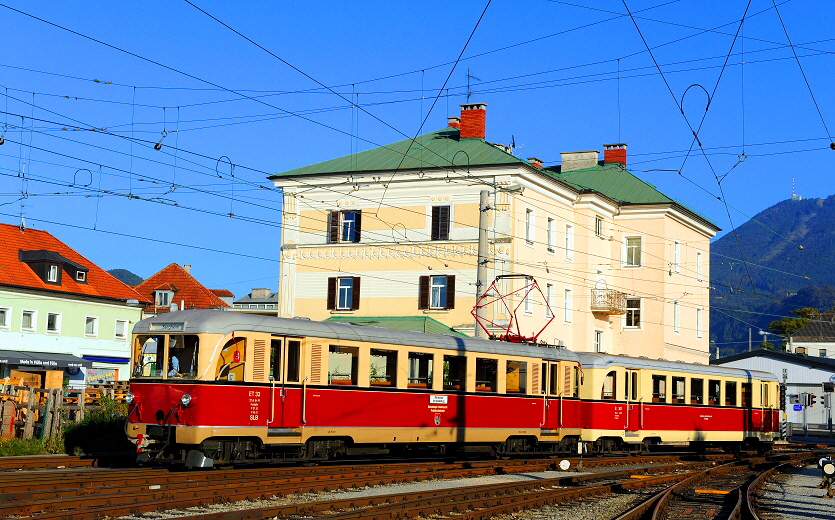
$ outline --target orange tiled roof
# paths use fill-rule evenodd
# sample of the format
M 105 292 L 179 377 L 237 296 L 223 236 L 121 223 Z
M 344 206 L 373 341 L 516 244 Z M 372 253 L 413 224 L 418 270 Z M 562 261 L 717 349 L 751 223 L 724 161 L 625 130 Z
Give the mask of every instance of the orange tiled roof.
M 226 289 L 210 289 L 210 291 L 214 294 L 219 297 L 230 297 L 234 298 L 234 295 L 230 290 Z
M 111 275 L 47 232 L 42 230 L 28 229 L 21 230 L 17 225 L 0 224 L 0 276 L 0 285 L 14 286 L 121 300 L 132 300 L 147 301 L 140 294 Z M 87 283 L 80 283 L 68 272 L 62 272 L 60 285 L 45 283 L 28 264 L 20 260 L 19 254 L 20 250 L 27 251 L 44 250 L 54 252 L 68 260 L 89 269 L 87 273 Z
M 201 284 L 182 267 L 176 263 L 172 263 L 134 288 L 142 295 L 144 301 L 154 302 L 155 298 L 155 291 L 158 289 L 175 291 L 172 302 L 179 306 L 183 304 L 181 309 L 200 309 L 225 308 L 230 306 Z M 168 312 L 168 307 L 156 307 L 156 312 Z M 155 309 L 155 304 L 151 303 L 145 310 Z

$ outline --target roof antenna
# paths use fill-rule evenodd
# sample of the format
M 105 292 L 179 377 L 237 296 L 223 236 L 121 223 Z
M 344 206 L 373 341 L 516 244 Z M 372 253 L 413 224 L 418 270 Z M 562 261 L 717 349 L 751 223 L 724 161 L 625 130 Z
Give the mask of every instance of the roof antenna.
M 477 81 L 481 81 L 480 78 L 474 76 L 470 74 L 470 70 L 468 67 L 467 72 L 467 101 L 469 101 L 473 93 L 471 89 L 470 79 L 471 80 L 472 79 Z
M 26 228 L 26 223 L 25 218 L 23 212 L 24 204 L 21 203 L 20 210 L 20 222 L 19 227 L 22 233 L 23 232 L 24 232 Z

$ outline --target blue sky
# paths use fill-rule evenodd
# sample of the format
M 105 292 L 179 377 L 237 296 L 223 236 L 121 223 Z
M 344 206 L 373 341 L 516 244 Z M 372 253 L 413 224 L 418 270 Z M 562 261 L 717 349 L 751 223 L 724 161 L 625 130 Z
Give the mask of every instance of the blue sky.
M 835 133 L 834 40 L 830 24 L 821 22 L 832 6 L 820 0 L 778 2 L 785 31 L 772 1 L 628 1 L 640 34 L 620 1 L 586 0 L 580 5 L 554 1 L 492 1 L 454 71 L 453 66 L 487 2 L 220 2 L 205 0 L 194 3 L 310 76 L 360 104 L 381 123 L 184 2 L 10 2 L 3 4 L 186 73 L 189 77 L 0 6 L 4 51 L 0 55 L 0 122 L 5 128 L 5 144 L 0 147 L 0 222 L 17 224 L 22 210 L 29 226 L 48 230 L 105 269 L 126 268 L 145 278 L 173 262 L 193 264 L 192 273 L 209 288 L 228 288 L 241 297 L 253 287 L 275 287 L 278 273 L 280 200 L 265 175 L 387 144 L 415 134 L 432 106 L 424 132 L 439 129 L 466 99 L 467 70 L 471 72 L 472 101 L 488 103 L 487 140 L 508 144 L 515 138 L 518 155 L 558 164 L 560 151 L 602 149 L 602 143 L 627 142 L 629 170 L 714 220 L 725 232 L 740 224 L 764 208 L 791 196 L 792 178 L 804 198 L 835 194 L 834 157 L 825 125 Z M 678 104 L 694 127 L 700 125 L 708 91 L 713 97 L 699 135 L 709 162 L 696 145 L 685 162 L 693 137 Z M 806 79 L 786 42 L 788 31 Z M 734 35 L 748 5 L 746 20 L 733 48 Z M 728 206 L 719 200 L 718 175 Z

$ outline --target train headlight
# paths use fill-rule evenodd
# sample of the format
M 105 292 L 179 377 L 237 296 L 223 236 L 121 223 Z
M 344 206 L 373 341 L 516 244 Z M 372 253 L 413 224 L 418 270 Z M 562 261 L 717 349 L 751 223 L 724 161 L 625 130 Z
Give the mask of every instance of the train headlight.
M 181 398 L 181 403 L 183 407 L 187 407 L 191 404 L 192 400 L 192 396 L 189 394 L 184 394 Z
M 136 398 L 136 396 L 134 393 L 130 392 L 128 392 L 125 397 L 125 401 L 129 404 L 132 404 Z

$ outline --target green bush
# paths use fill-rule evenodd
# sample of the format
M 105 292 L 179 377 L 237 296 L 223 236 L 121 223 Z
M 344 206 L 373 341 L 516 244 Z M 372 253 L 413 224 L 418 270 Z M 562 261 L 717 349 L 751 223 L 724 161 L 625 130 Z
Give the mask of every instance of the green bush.
M 124 428 L 128 409 L 126 403 L 116 403 L 112 398 L 103 397 L 99 408 L 89 410 L 81 422 L 67 424 L 63 433 L 64 449 L 70 454 L 116 453 L 121 452 L 132 451 L 136 448 L 127 438 Z
M 32 439 L 10 439 L 0 441 L 0 456 L 14 456 L 41 455 L 47 453 L 41 441 L 38 439 L 31 438 Z

